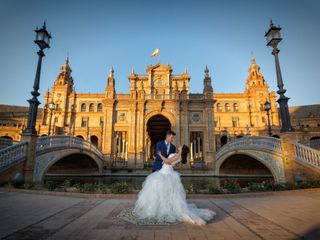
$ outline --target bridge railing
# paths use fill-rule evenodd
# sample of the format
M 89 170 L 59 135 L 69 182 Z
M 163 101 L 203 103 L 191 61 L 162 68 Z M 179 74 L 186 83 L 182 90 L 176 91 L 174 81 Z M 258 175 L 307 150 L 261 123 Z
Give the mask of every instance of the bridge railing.
M 7 147 L 13 145 L 13 140 L 5 138 L 0 138 L 0 149 L 6 148 Z
M 320 151 L 306 146 L 298 143 L 296 143 L 295 146 L 295 158 L 300 161 L 308 163 L 320 169 Z
M 97 147 L 90 142 L 80 138 L 71 136 L 65 136 L 61 135 L 63 136 L 47 136 L 39 137 L 37 143 L 36 150 L 37 154 L 38 152 L 47 151 L 48 149 L 57 148 L 74 147 L 82 149 L 85 149 L 95 153 L 97 155 L 102 158 L 104 157 Z
M 0 150 L 0 169 L 2 169 L 7 167 L 12 164 L 21 160 L 25 159 L 27 152 L 27 142 L 20 142 L 20 143 L 10 146 Z
M 280 139 L 272 137 L 260 136 L 249 136 L 251 137 L 245 136 L 247 137 L 239 138 L 226 144 L 218 150 L 216 154 L 216 158 L 220 157 L 227 152 L 232 150 L 233 149 L 249 149 L 247 148 L 254 149 L 266 149 L 274 152 L 281 153 L 282 153 L 281 143 Z

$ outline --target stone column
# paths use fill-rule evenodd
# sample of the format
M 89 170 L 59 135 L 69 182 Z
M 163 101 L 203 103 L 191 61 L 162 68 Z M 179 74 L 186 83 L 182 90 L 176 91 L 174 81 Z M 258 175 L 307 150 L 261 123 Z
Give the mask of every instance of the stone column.
M 118 155 L 117 153 L 119 159 L 121 156 L 121 147 L 122 137 L 121 133 L 118 133 L 118 147 L 117 145 L 118 149 Z
M 191 142 L 190 145 L 190 161 L 193 162 L 194 161 L 193 154 L 193 142 Z
M 281 143 L 283 159 L 283 163 L 285 176 L 285 181 L 288 182 L 293 182 L 296 174 L 296 170 L 295 155 L 294 143 L 298 142 L 297 141 L 297 137 L 294 132 L 285 132 L 280 134 Z
M 194 157 L 197 158 L 196 147 L 197 146 L 196 143 L 196 139 L 194 139 L 193 142 L 193 147 Z
M 122 139 L 122 156 L 121 156 L 124 160 L 125 156 L 125 141 L 126 140 Z
M 197 137 L 197 146 L 198 158 L 202 157 L 201 156 L 200 142 L 200 137 Z
M 27 147 L 27 151 L 26 160 L 23 169 L 23 178 L 25 183 L 32 183 L 33 181 L 34 169 L 36 162 L 36 148 L 38 137 L 38 136 L 33 134 L 27 135 L 29 134 L 23 134 L 21 138 L 21 141 L 25 141 L 28 143 Z

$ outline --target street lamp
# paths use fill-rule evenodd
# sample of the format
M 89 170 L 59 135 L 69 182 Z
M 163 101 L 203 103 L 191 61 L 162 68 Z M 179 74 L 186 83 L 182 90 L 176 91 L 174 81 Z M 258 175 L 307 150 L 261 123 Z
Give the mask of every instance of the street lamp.
M 55 105 L 53 101 L 51 101 L 48 105 L 48 107 L 50 111 L 50 119 L 49 123 L 48 136 L 50 136 L 51 132 L 51 128 L 52 120 L 53 110 L 55 109 Z
M 35 31 L 36 33 L 36 39 L 33 41 L 39 46 L 40 50 L 37 52 L 38 56 L 38 62 L 35 79 L 34 81 L 33 90 L 31 93 L 33 97 L 31 97 L 33 98 L 28 100 L 29 104 L 29 110 L 28 117 L 27 126 L 23 133 L 25 135 L 36 135 L 37 133 L 36 129 L 35 128 L 36 120 L 37 116 L 38 106 L 40 103 L 37 98 L 40 94 L 38 91 L 39 89 L 40 76 L 42 59 L 45 55 L 43 51 L 46 48 L 50 48 L 49 44 L 51 36 L 46 29 L 46 25 L 44 21 L 44 26 L 40 29 L 37 28 Z
M 273 25 L 272 21 L 271 20 L 269 29 L 265 34 L 266 39 L 267 43 L 267 46 L 269 46 L 273 48 L 272 54 L 274 55 L 275 59 L 275 63 L 277 78 L 277 82 L 279 98 L 277 101 L 278 102 L 280 107 L 281 127 L 281 132 L 289 132 L 294 131 L 293 127 L 291 125 L 290 117 L 288 107 L 288 100 L 290 99 L 283 94 L 287 91 L 284 88 L 284 86 L 281 73 L 279 61 L 278 54 L 280 51 L 277 47 L 278 43 L 282 40 L 280 32 L 281 28 L 280 26 L 277 27 Z
M 267 113 L 268 129 L 268 134 L 271 138 L 272 134 L 270 122 L 270 116 L 269 112 L 271 109 L 271 103 L 266 100 L 265 104 L 264 105 L 264 109 Z

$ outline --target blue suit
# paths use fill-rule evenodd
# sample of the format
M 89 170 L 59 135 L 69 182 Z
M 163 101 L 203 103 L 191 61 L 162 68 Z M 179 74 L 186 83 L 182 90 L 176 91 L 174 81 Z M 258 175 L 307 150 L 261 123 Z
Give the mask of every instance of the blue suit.
M 162 141 L 157 142 L 156 147 L 156 158 L 154 162 L 152 170 L 153 172 L 156 171 L 160 170 L 162 167 L 163 162 L 158 154 L 159 150 L 163 156 L 167 158 L 172 153 L 176 153 L 176 147 L 172 144 L 170 142 L 170 148 L 168 154 L 167 153 L 167 149 L 165 141 L 164 140 Z

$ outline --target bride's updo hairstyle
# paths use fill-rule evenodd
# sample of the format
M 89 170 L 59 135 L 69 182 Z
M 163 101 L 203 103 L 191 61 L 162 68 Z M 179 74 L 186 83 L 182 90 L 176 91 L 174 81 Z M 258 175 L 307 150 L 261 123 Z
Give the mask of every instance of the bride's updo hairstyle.
M 189 147 L 185 145 L 183 145 L 181 153 L 181 162 L 182 164 L 186 164 L 187 162 L 187 156 L 189 152 Z

